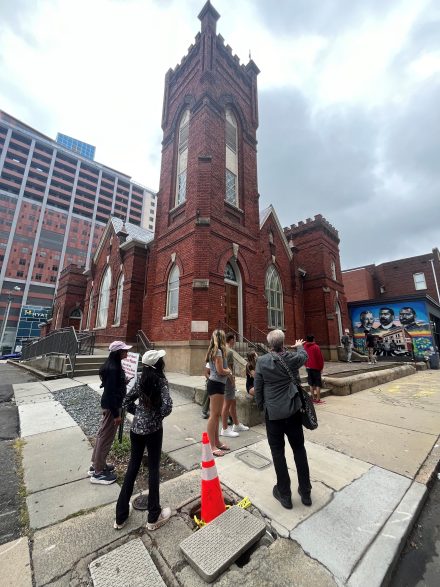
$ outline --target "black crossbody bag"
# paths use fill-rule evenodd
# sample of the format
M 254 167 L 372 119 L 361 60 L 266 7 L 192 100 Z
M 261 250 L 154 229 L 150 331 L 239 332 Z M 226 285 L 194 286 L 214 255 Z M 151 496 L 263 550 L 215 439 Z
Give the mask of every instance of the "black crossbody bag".
M 316 412 L 312 401 L 309 395 L 302 387 L 298 379 L 295 378 L 289 367 L 282 357 L 282 356 L 278 354 L 278 358 L 294 384 L 297 387 L 302 406 L 300 410 L 301 414 L 302 425 L 307 429 L 314 430 L 318 427 L 318 422 Z

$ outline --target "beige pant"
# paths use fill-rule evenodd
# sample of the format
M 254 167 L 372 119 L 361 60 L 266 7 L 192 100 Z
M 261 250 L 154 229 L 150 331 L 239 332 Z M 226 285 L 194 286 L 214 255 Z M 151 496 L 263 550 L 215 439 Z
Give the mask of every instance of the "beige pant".
M 106 464 L 106 460 L 116 434 L 117 428 L 114 422 L 114 418 L 110 410 L 104 408 L 100 427 L 96 437 L 96 441 L 92 456 L 92 462 L 96 473 L 101 473 L 104 469 Z

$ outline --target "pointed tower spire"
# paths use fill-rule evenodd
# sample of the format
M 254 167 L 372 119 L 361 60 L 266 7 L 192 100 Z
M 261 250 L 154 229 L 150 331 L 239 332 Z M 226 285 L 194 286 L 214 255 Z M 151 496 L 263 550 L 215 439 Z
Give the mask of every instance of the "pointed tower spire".
M 198 17 L 201 21 L 201 32 L 205 33 L 209 32 L 214 35 L 216 34 L 216 23 L 220 16 L 220 15 L 211 4 L 210 0 L 207 0 Z

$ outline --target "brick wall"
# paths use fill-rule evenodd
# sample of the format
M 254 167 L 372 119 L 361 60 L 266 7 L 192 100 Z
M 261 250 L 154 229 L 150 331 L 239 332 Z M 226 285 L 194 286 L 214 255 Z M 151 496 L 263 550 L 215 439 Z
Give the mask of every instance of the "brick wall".
M 85 328 L 88 316 L 90 312 L 90 325 L 89 329 L 96 332 L 96 344 L 107 345 L 114 340 L 120 340 L 135 343 L 137 331 L 141 328 L 142 320 L 142 312 L 146 283 L 146 273 L 149 253 L 147 248 L 143 245 L 131 242 L 128 247 L 120 248 L 120 241 L 111 224 L 104 234 L 100 249 L 90 268 L 87 289 L 83 323 Z M 107 266 L 111 269 L 111 283 L 107 325 L 102 328 L 96 328 L 100 288 Z M 122 272 L 124 276 L 123 298 L 120 322 L 118 326 L 114 324 L 117 296 L 117 288 Z
M 85 296 L 87 285 L 87 278 L 84 274 L 84 269 L 72 264 L 64 269 L 61 273 L 58 287 L 57 294 L 54 300 L 54 307 L 52 321 L 49 326 L 51 330 L 63 328 L 69 326 L 69 317 L 73 310 L 78 309 L 83 313 L 84 309 Z M 78 330 L 81 324 L 78 320 Z M 82 323 L 84 324 L 84 313 Z
M 365 267 L 362 267 L 345 271 L 342 274 L 345 292 L 348 302 L 352 302 L 369 299 L 374 299 L 376 295 L 376 289 L 374 278 L 374 266 L 369 266 L 369 268 Z
M 313 220 L 309 218 L 305 221 L 284 229 L 287 240 L 294 247 L 295 267 L 295 277 L 298 293 L 302 291 L 303 305 L 303 328 L 302 335 L 313 334 L 320 345 L 326 347 L 330 350 L 340 345 L 340 334 L 336 310 L 338 304 L 341 314 L 341 325 L 343 329 L 349 326 L 349 321 L 347 305 L 341 273 L 339 247 L 339 236 L 337 230 L 321 215 L 316 215 Z M 335 277 L 332 272 L 332 263 L 334 264 Z M 329 351 L 328 357 L 333 357 L 333 353 Z
M 259 257 L 260 246 L 256 148 L 256 131 L 258 124 L 256 86 L 257 68 L 251 63 L 243 67 L 215 31 L 215 25 L 203 26 L 207 23 L 202 18 L 202 31 L 180 65 L 166 76 L 162 125 L 164 133 L 158 209 L 156 221 L 156 240 L 154 250 L 154 274 L 149 269 L 148 290 L 142 327 L 152 340 L 207 340 L 211 332 L 225 316 L 224 299 L 225 295 L 224 272 L 226 264 L 233 256 L 233 243 L 238 244 L 237 264 L 241 273 L 243 298 L 243 322 L 245 332 L 251 320 L 263 330 L 267 325 L 264 291 L 264 266 Z M 232 109 L 238 123 L 239 207 L 231 206 L 225 202 L 225 107 Z M 178 131 L 181 113 L 190 107 L 186 202 L 175 208 L 175 197 Z M 180 270 L 179 311 L 178 318 L 165 320 L 167 283 L 173 257 Z M 208 321 L 208 332 L 191 332 L 191 321 Z M 209 287 L 194 287 L 194 280 L 205 280 Z
M 440 302 L 434 277 L 433 268 L 437 278 L 437 283 L 440 287 L 440 257 L 438 248 L 434 248 L 431 253 L 408 258 L 400 259 L 376 265 L 369 265 L 362 268 L 344 271 L 343 278 L 348 300 L 353 301 L 372 299 L 392 299 L 407 295 L 412 295 L 418 293 L 432 297 L 436 301 Z M 415 273 L 423 273 L 426 281 L 426 289 L 416 290 L 414 279 Z

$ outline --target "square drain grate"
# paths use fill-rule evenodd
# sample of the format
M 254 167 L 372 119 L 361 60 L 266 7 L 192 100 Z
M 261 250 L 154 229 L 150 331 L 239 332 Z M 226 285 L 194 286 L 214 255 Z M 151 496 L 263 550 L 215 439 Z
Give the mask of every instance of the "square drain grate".
M 164 582 L 142 541 L 137 538 L 96 559 L 89 565 L 94 587 L 120 587 L 124 586 L 137 587 L 167 587 Z
M 266 526 L 264 521 L 239 507 L 234 505 L 201 529 L 182 541 L 180 548 L 191 566 L 206 582 L 212 582 L 225 570 L 266 533 Z
M 247 465 L 255 469 L 263 469 L 269 467 L 272 463 L 272 461 L 256 452 L 251 450 L 246 450 L 234 455 L 235 457 L 243 462 Z

